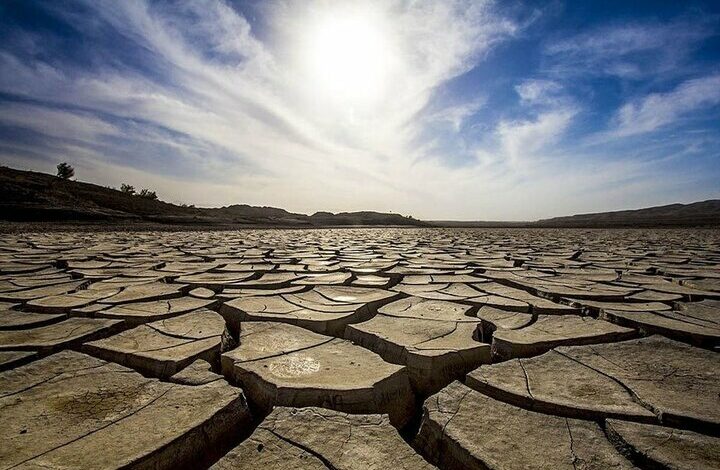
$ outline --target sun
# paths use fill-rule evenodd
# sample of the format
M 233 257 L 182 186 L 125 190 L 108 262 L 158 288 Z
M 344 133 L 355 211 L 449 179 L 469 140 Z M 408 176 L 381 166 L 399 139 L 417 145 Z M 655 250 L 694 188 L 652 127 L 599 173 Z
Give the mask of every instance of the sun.
M 380 98 L 387 78 L 392 45 L 383 27 L 383 20 L 377 13 L 366 9 L 355 8 L 329 10 L 316 15 L 309 21 L 303 34 L 302 59 L 311 86 L 316 92 L 333 101 L 359 106 L 371 104 Z

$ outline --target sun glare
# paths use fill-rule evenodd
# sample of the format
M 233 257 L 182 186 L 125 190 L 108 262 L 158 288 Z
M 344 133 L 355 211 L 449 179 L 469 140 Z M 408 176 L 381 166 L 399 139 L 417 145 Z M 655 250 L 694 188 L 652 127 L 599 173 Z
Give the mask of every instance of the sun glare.
M 380 97 L 387 72 L 390 43 L 382 27 L 382 21 L 370 11 L 331 11 L 319 16 L 310 23 L 304 35 L 305 39 L 303 60 L 315 92 L 331 100 L 357 106 L 370 105 Z

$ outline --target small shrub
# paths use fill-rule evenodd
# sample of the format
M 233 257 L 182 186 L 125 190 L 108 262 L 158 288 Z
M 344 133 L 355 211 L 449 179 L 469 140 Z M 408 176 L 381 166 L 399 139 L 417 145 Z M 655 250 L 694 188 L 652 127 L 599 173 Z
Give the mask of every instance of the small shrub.
M 151 191 L 147 189 L 143 188 L 137 195 L 140 197 L 152 200 L 157 200 L 158 198 L 155 192 L 156 191 Z
M 62 162 L 57 165 L 57 176 L 62 179 L 68 180 L 74 176 L 74 168 L 66 162 Z
M 135 195 L 135 189 L 133 186 L 123 183 L 122 182 L 120 189 L 121 192 L 133 195 L 134 193 Z

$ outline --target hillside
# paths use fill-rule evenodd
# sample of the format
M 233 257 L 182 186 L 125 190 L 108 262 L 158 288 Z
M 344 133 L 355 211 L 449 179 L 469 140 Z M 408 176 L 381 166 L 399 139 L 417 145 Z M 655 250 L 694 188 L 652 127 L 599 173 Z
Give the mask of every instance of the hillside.
M 426 225 L 422 222 L 401 215 L 372 212 L 363 212 L 334 214 L 327 212 L 317 213 L 311 216 L 289 212 L 283 209 L 268 207 L 258 207 L 241 204 L 218 208 L 205 208 L 185 207 L 156 200 L 147 199 L 90 183 L 63 180 L 48 174 L 0 167 L 0 220 L 24 222 L 98 222 L 103 221 L 129 223 L 149 223 L 195 225 L 217 225 L 286 226 L 301 227 L 347 225 Z
M 720 224 L 720 200 L 708 200 L 689 204 L 676 204 L 632 210 L 584 214 L 540 220 L 532 225 L 539 227 L 614 227 L 625 226 L 629 227 L 652 226 L 685 226 L 716 225 Z
M 320 212 L 310 215 L 289 212 L 281 208 L 252 206 L 244 204 L 237 204 L 219 208 L 200 208 L 180 206 L 157 200 L 146 199 L 90 183 L 63 180 L 48 174 L 0 167 L 0 220 L 20 222 L 34 222 L 93 223 L 104 222 L 130 224 L 161 224 L 203 226 L 229 226 L 312 227 L 335 226 L 422 226 L 488 228 L 498 227 L 575 228 L 702 226 L 720 225 L 720 200 L 711 200 L 687 204 L 675 204 L 641 209 L 576 215 L 524 222 L 482 221 L 438 221 L 426 222 L 396 214 L 367 211 L 334 213 Z

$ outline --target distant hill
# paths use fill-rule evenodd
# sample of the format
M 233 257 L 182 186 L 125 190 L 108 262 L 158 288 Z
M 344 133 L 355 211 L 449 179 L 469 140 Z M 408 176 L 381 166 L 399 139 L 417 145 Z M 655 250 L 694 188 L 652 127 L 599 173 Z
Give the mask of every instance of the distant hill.
M 294 227 L 351 226 L 422 226 L 490 228 L 494 227 L 563 228 L 647 227 L 694 226 L 720 226 L 720 199 L 686 204 L 676 204 L 641 209 L 576 215 L 524 222 L 482 221 L 422 221 L 396 214 L 367 211 L 334 213 L 320 212 L 310 215 L 289 212 L 283 209 L 239 204 L 218 208 L 204 208 L 186 207 L 124 193 L 118 190 L 84 182 L 63 180 L 48 174 L 18 170 L 0 166 L 0 220 L 23 222 L 84 222 L 95 223 L 104 221 L 127 224 L 142 223 L 203 226 L 249 226 Z
M 84 182 L 63 180 L 48 174 L 0 167 L 0 220 L 26 222 L 97 222 L 104 221 L 128 223 L 149 223 L 195 225 L 232 225 L 300 227 L 347 225 L 397 225 L 424 226 L 424 222 L 396 214 L 372 212 L 358 212 L 334 214 L 327 212 L 319 212 L 311 216 L 289 212 L 283 209 L 268 207 L 258 207 L 241 204 L 218 208 L 204 208 L 186 207 L 124 193 L 118 190 Z
M 432 226 L 463 228 L 604 228 L 660 227 L 720 226 L 720 200 L 709 200 L 688 204 L 676 204 L 631 210 L 597 213 L 582 214 L 544 219 L 536 221 L 429 221 Z
M 598 213 L 583 214 L 540 220 L 532 225 L 539 227 L 629 227 L 652 226 L 687 226 L 720 225 L 720 200 L 708 200 L 687 204 L 674 204 L 640 209 Z
M 311 216 L 311 220 L 314 224 L 323 225 L 428 225 L 424 222 L 416 220 L 411 217 L 405 217 L 398 214 L 388 214 L 369 211 L 362 211 L 360 212 L 343 212 L 335 214 L 324 212 L 317 212 Z
M 462 228 L 491 228 L 495 227 L 512 228 L 592 228 L 649 227 L 696 226 L 720 226 L 720 200 L 708 200 L 689 204 L 676 204 L 639 209 L 610 212 L 583 214 L 530 221 L 429 221 L 434 226 Z

